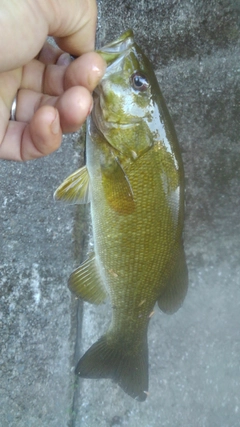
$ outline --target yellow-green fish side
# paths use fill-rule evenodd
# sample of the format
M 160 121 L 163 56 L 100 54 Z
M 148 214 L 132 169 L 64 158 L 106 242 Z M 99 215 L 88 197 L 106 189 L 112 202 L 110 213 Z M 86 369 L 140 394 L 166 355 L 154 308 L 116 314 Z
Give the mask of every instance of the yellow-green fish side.
M 125 214 L 121 199 L 116 192 L 109 205 L 109 196 L 112 192 L 112 185 L 111 180 L 105 184 L 100 165 L 96 165 L 100 155 L 99 144 L 92 144 L 93 168 L 90 176 L 94 184 L 91 191 L 92 217 L 94 233 L 95 251 L 102 275 L 114 307 L 113 314 L 114 327 L 123 329 L 125 334 L 142 335 L 140 324 L 145 324 L 156 300 L 160 301 L 174 268 L 179 268 L 178 263 L 181 251 L 183 251 L 181 237 L 182 228 L 179 224 L 179 215 L 173 199 L 172 206 L 169 202 L 171 194 L 178 191 L 182 177 L 176 169 L 174 162 L 170 155 L 161 144 L 155 146 L 147 152 L 125 170 L 131 186 L 134 197 L 134 208 L 132 212 Z M 176 302 L 170 300 L 164 311 L 176 311 Z M 158 179 L 161 175 L 166 177 L 162 180 Z M 173 291 L 177 292 L 174 288 L 177 284 L 173 283 Z M 183 301 L 178 301 L 178 306 Z M 184 285 L 184 296 L 186 290 Z
M 108 331 L 85 354 L 78 363 L 76 371 L 80 376 L 88 378 L 110 378 L 117 382 L 128 395 L 141 401 L 146 399 L 148 392 L 148 366 L 147 329 L 156 301 L 163 311 L 172 313 L 180 307 L 187 291 L 187 271 L 182 241 L 183 217 L 184 204 L 183 197 L 183 170 L 181 157 L 176 135 L 150 63 L 133 41 L 130 30 L 100 52 L 109 62 L 108 70 L 95 95 L 95 106 L 87 127 L 87 165 L 68 178 L 56 192 L 56 198 L 60 198 L 73 202 L 91 202 L 91 209 L 94 243 L 94 252 L 71 276 L 69 282 L 70 289 L 85 300 L 94 303 L 101 303 L 109 295 L 112 307 L 112 320 Z

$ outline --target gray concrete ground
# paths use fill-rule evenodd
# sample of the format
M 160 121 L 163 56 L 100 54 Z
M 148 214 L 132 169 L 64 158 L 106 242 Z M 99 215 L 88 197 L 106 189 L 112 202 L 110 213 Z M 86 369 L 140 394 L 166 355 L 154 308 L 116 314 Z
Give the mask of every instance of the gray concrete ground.
M 54 203 L 52 193 L 63 178 L 73 171 L 82 160 L 82 148 L 76 145 L 77 135 L 68 136 L 58 152 L 44 159 L 21 165 L 8 162 L 1 162 L 0 219 L 1 247 L 0 270 L 0 427 L 7 427 L 95 427 L 129 426 L 135 427 L 238 427 L 240 423 L 240 205 L 240 118 L 240 1 L 227 0 L 193 1 L 143 0 L 139 2 L 99 0 L 99 25 L 97 40 L 99 46 L 112 40 L 128 27 L 133 28 L 137 40 L 154 63 L 162 90 L 173 118 L 182 148 L 186 179 L 186 202 L 185 245 L 189 270 L 189 291 L 183 307 L 173 316 L 164 315 L 157 309 L 152 319 L 149 332 L 150 372 L 150 395 L 145 403 L 136 403 L 108 380 L 75 380 L 73 368 L 78 357 L 105 330 L 110 318 L 109 306 L 96 307 L 77 303 L 70 295 L 66 285 L 68 276 L 75 265 L 83 258 L 87 243 L 88 222 L 86 208 L 79 209 Z

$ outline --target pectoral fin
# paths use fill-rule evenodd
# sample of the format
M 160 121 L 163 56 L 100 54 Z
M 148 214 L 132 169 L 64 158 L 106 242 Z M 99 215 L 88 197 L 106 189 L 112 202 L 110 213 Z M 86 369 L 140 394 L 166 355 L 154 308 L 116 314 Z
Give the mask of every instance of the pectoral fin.
M 68 282 L 68 285 L 71 291 L 77 296 L 81 298 L 85 301 L 94 304 L 100 304 L 106 299 L 107 295 L 98 271 L 98 267 L 96 263 L 95 255 L 93 253 L 89 258 L 80 265 L 71 275 Z
M 181 306 L 187 292 L 188 284 L 188 274 L 183 246 L 180 246 L 176 256 L 172 269 L 169 265 L 170 274 L 167 280 L 164 292 L 161 295 L 158 300 L 159 307 L 162 311 L 166 313 L 171 314 L 177 311 Z
M 57 189 L 54 194 L 55 200 L 61 200 L 73 204 L 84 204 L 90 202 L 89 183 L 89 175 L 86 166 L 76 171 L 63 181 L 63 182 Z
M 121 214 L 128 214 L 133 212 L 135 208 L 134 195 L 130 183 L 126 174 L 117 157 L 116 158 L 111 152 L 102 162 L 101 166 L 103 187 L 105 196 L 111 208 Z

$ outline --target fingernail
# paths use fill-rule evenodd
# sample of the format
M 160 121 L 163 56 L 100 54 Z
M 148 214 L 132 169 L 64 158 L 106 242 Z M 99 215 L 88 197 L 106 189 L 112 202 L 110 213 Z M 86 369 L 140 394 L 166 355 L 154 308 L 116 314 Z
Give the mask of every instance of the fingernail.
M 107 66 L 106 62 L 102 60 L 102 67 L 99 67 L 95 65 L 92 67 L 92 71 L 90 75 L 89 76 L 89 84 L 91 85 L 94 89 L 101 80 L 105 73 L 106 68 Z
M 51 132 L 55 135 L 59 133 L 60 129 L 60 124 L 58 114 L 56 110 L 56 114 L 54 119 L 50 125 Z
M 103 63 L 101 68 L 96 67 L 95 70 L 99 80 L 100 81 L 104 75 L 107 67 L 107 63 L 105 61 L 103 62 L 102 60 Z
M 66 53 L 61 54 L 58 59 L 56 63 L 57 65 L 61 65 L 68 66 L 72 61 L 70 54 L 69 54 L 65 52 Z

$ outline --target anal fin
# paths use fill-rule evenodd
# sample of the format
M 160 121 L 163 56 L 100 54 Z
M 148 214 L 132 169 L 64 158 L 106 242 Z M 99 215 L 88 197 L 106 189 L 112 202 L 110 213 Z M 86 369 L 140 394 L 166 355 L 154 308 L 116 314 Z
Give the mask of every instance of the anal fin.
M 158 305 L 161 310 L 166 313 L 171 314 L 177 311 L 181 306 L 183 302 L 187 292 L 188 284 L 188 273 L 185 256 L 183 245 L 180 245 L 176 255 L 175 261 L 172 266 L 169 266 L 170 272 L 169 276 L 166 282 L 166 285 L 164 291 L 161 295 L 158 300 Z
M 107 298 L 107 294 L 99 274 L 98 267 L 96 263 L 95 255 L 93 254 L 85 261 L 75 270 L 74 270 L 69 279 L 68 284 L 69 288 L 76 296 L 81 298 L 85 301 L 94 304 L 100 304 Z

